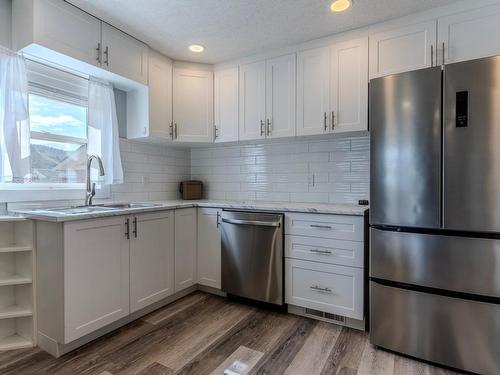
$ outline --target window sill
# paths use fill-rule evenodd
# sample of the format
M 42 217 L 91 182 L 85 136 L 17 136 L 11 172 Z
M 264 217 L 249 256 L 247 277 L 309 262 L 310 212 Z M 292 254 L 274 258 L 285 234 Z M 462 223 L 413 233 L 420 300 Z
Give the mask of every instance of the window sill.
M 70 186 L 44 185 L 22 185 L 14 186 L 11 184 L 0 184 L 0 202 L 5 202 L 9 203 L 16 202 L 43 201 L 70 200 L 85 200 L 85 186 L 82 184 L 71 184 Z M 95 198 L 100 199 L 110 198 L 111 192 L 109 185 L 106 185 L 97 190 Z

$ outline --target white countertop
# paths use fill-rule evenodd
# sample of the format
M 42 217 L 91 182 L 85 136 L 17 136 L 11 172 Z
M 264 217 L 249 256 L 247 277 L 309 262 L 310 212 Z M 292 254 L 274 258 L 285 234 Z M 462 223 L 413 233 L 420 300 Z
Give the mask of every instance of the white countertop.
M 150 212 L 182 208 L 197 207 L 208 207 L 228 209 L 237 209 L 267 211 L 280 212 L 297 212 L 362 216 L 369 207 L 352 204 L 335 204 L 313 203 L 270 202 L 252 201 L 233 201 L 199 200 L 187 201 L 179 200 L 167 201 L 146 202 L 157 204 L 156 206 L 146 207 L 138 207 L 96 212 L 73 214 L 70 215 L 54 212 L 45 211 L 41 209 L 25 210 L 19 210 L 13 211 L 17 214 L 21 214 L 27 218 L 46 221 L 62 222 L 116 216 L 146 212 Z

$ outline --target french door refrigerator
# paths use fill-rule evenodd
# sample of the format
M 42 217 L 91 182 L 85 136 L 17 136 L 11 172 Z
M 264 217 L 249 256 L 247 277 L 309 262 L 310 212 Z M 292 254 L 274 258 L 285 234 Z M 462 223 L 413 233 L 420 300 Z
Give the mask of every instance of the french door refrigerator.
M 370 82 L 371 203 L 370 218 L 370 338 L 374 345 L 440 364 L 482 374 L 500 374 L 500 56 L 430 68 L 375 79 Z

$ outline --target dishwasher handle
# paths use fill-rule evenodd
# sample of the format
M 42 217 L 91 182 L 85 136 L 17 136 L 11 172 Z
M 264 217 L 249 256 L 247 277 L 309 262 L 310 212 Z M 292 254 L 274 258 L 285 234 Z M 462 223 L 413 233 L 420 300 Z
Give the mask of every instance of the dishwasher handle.
M 231 224 L 240 225 L 246 225 L 261 226 L 276 227 L 280 227 L 281 224 L 280 221 L 260 221 L 248 220 L 232 219 L 222 218 L 222 222 Z

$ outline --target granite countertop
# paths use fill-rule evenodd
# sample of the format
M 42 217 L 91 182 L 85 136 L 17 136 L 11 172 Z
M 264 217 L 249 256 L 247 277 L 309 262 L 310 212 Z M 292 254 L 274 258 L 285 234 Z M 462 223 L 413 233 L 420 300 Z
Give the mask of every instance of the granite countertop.
M 335 204 L 313 203 L 273 202 L 249 201 L 229 201 L 207 200 L 196 200 L 190 201 L 174 200 L 168 201 L 146 202 L 155 206 L 125 208 L 103 211 L 79 213 L 77 214 L 66 214 L 58 212 L 53 212 L 42 209 L 37 209 L 17 210 L 13 213 L 20 214 L 27 218 L 46 221 L 59 222 L 99 218 L 158 211 L 182 208 L 199 207 L 207 207 L 229 209 L 238 209 L 281 212 L 294 212 L 349 215 L 362 216 L 369 207 L 352 204 Z

